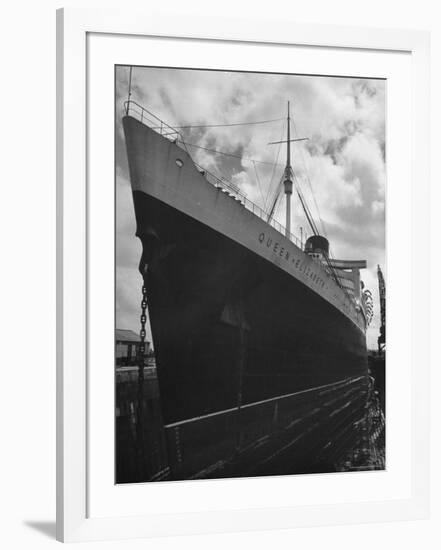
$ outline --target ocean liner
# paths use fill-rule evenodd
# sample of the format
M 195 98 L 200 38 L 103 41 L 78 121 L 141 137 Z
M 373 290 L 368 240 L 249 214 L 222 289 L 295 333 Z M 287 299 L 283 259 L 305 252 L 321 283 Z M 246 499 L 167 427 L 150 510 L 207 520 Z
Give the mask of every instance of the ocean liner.
M 123 124 L 138 236 L 143 245 L 139 268 L 144 281 L 156 360 L 171 479 L 329 471 L 360 440 L 369 384 L 367 365 L 366 330 L 372 311 L 369 293 L 364 292 L 359 270 L 366 267 L 365 260 L 344 261 L 331 258 L 328 239 L 319 233 L 300 191 L 295 187 L 313 232 L 304 244 L 291 234 L 291 199 L 295 177 L 291 163 L 291 143 L 302 138 L 291 139 L 289 104 L 287 126 L 286 149 L 286 166 L 280 184 L 286 199 L 286 227 L 282 227 L 273 216 L 250 201 L 238 188 L 194 163 L 179 129 L 169 126 L 130 98 L 124 105 Z

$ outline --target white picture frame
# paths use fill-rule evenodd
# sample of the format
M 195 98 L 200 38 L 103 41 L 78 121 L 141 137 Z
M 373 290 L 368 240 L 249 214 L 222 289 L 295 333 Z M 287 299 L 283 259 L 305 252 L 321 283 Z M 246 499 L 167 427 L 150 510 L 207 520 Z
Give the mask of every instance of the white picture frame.
M 57 12 L 57 224 L 57 539 L 66 542 L 200 533 L 223 532 L 422 518 L 428 515 L 429 489 L 428 336 L 428 273 L 421 268 L 429 254 L 428 240 L 420 237 L 429 235 L 428 208 L 429 167 L 428 150 L 429 104 L 429 35 L 423 32 L 310 25 L 298 25 L 286 20 L 273 25 L 253 18 L 247 21 L 237 19 L 164 17 L 130 11 L 106 11 L 83 9 L 62 9 Z M 90 284 L 88 231 L 94 222 L 89 202 L 87 144 L 92 130 L 88 124 L 89 60 L 88 40 L 93 35 L 119 35 L 120 40 L 143 36 L 160 40 L 183 39 L 234 44 L 262 44 L 266 46 L 309 47 L 356 52 L 369 51 L 403 53 L 411 58 L 411 112 L 404 114 L 411 128 L 411 216 L 409 265 L 411 272 L 403 287 L 410 297 L 412 354 L 407 379 L 409 396 L 405 430 L 410 440 L 409 468 L 406 479 L 409 495 L 376 500 L 298 504 L 281 503 L 273 499 L 264 507 L 244 507 L 218 510 L 206 509 L 152 513 L 128 511 L 117 516 L 91 513 L 89 491 L 93 483 L 90 450 L 90 418 L 95 394 L 90 391 L 91 369 L 88 337 Z M 149 485 L 141 484 L 138 490 L 149 491 Z M 177 484 L 168 491 L 179 491 Z M 107 458 L 113 465 L 113 455 Z

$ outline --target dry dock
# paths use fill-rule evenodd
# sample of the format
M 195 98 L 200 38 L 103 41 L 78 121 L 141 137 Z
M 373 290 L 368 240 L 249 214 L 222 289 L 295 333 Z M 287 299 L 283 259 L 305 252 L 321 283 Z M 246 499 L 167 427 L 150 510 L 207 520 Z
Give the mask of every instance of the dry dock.
M 212 435 L 209 439 L 205 437 L 191 463 L 198 473 L 191 475 L 182 467 L 180 476 L 171 477 L 171 470 L 179 471 L 179 461 L 188 465 L 187 449 L 198 449 L 197 443 L 200 426 L 193 422 L 165 428 L 161 413 L 159 386 L 154 366 L 145 367 L 142 388 L 143 401 L 141 409 L 138 408 L 138 366 L 116 367 L 116 483 L 124 483 L 178 479 L 235 477 L 385 469 L 384 360 L 371 360 L 371 374 L 377 375 L 368 379 L 367 400 L 364 382 L 356 379 L 325 387 L 313 392 L 305 392 L 279 400 L 270 400 L 263 405 L 260 417 L 243 407 L 238 411 L 204 419 L 203 431 Z M 228 433 L 229 437 L 218 437 L 220 432 Z M 236 426 L 248 426 L 245 432 Z

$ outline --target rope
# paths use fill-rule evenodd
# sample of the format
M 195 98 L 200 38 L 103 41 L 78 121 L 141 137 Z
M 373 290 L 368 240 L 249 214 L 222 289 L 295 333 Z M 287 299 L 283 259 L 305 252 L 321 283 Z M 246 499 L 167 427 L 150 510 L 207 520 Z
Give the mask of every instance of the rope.
M 314 235 L 316 235 L 319 233 L 311 213 L 307 204 L 303 196 L 299 183 L 298 179 L 293 171 L 293 177 L 296 188 L 297 193 L 301 202 L 305 215 Z
M 258 174 L 256 166 L 255 161 L 253 161 L 253 164 L 257 182 L 258 182 L 258 185 L 262 201 L 264 211 L 265 209 L 266 211 L 266 202 L 263 195 L 260 179 Z
M 306 165 L 306 163 L 304 157 L 303 151 L 304 150 L 300 149 L 300 152 L 304 170 L 314 202 L 320 221 L 324 234 L 327 238 L 327 233 L 326 228 L 322 219 L 316 198 L 313 190 L 312 185 Z M 298 135 L 297 128 L 293 117 L 293 122 L 294 128 L 296 135 Z
M 188 125 L 180 126 L 170 125 L 176 129 L 183 129 L 204 128 L 208 128 L 229 127 L 249 125 L 256 125 L 277 122 L 284 119 L 280 118 L 279 119 L 275 119 L 259 121 L 243 122 L 224 124 L 215 124 L 193 125 Z
M 274 178 L 276 167 L 281 165 L 278 162 L 281 148 L 281 144 L 280 142 L 277 152 L 273 166 L 271 177 L 269 184 L 268 189 L 266 200 L 267 203 L 270 197 L 272 184 Z M 285 129 L 285 124 L 283 124 L 282 127 L 282 131 L 280 140 L 282 139 Z
M 276 192 L 274 196 L 271 209 L 269 213 L 267 221 L 269 222 L 274 216 L 274 212 L 276 211 L 276 206 L 280 196 L 281 196 L 282 185 L 283 179 L 283 174 L 277 186 Z
M 268 161 L 262 161 L 246 157 L 242 157 L 242 156 L 231 153 L 227 153 L 219 150 L 213 149 L 208 148 L 194 144 L 182 141 L 183 140 L 177 140 L 181 143 L 187 146 L 194 147 L 200 149 L 217 154 L 221 154 L 222 155 L 240 159 L 241 160 L 258 163 L 260 164 L 273 165 L 273 163 Z

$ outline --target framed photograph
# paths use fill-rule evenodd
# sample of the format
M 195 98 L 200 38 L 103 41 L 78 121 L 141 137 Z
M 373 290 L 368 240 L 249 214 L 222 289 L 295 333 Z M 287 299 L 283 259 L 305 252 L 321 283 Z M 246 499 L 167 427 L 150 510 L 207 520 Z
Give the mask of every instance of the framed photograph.
M 420 267 L 428 256 L 428 73 L 429 37 L 423 32 L 311 26 L 278 20 L 276 29 L 259 20 L 153 17 L 146 13 L 63 9 L 57 16 L 58 205 L 57 538 L 65 542 L 423 518 L 428 515 L 428 275 Z

